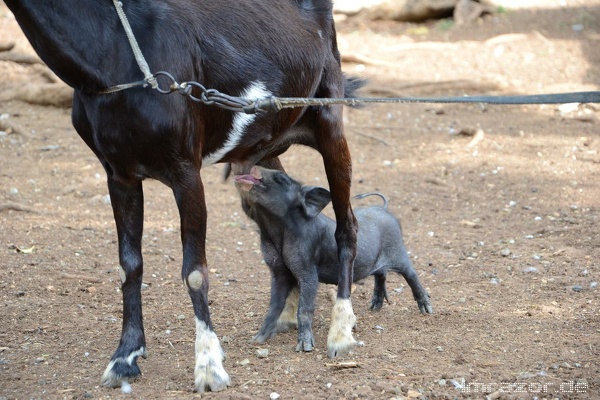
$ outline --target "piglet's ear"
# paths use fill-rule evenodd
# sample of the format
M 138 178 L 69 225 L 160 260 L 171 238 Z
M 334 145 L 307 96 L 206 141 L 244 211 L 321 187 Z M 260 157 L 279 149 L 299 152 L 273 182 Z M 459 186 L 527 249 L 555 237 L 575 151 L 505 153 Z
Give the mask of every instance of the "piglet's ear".
M 304 210 L 307 217 L 312 218 L 316 217 L 327 205 L 331 200 L 331 196 L 329 191 L 321 187 L 314 187 L 305 187 L 302 189 Z

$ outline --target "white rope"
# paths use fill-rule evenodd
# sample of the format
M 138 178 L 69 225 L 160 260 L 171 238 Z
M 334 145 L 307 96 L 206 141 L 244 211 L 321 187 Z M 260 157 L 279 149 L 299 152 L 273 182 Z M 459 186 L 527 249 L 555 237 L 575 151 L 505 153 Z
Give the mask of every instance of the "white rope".
M 149 66 L 144 57 L 134 36 L 126 16 L 123 10 L 121 1 L 117 0 L 113 0 L 114 5 L 118 15 L 124 28 L 134 54 L 136 60 L 140 69 L 144 75 L 147 82 L 151 85 L 153 89 L 156 89 L 158 85 L 156 79 L 150 71 Z

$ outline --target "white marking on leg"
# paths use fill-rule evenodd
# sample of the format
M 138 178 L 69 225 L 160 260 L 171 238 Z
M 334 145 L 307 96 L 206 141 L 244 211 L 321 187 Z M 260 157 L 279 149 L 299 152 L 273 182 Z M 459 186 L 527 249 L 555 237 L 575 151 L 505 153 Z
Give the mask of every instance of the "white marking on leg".
M 235 148 L 240 142 L 245 132 L 246 127 L 252 123 L 257 116 L 254 114 L 246 114 L 242 112 L 239 112 L 235 114 L 232 124 L 232 127 L 227 134 L 227 140 L 221 148 L 203 158 L 203 166 L 211 165 L 216 163 L 221 160 L 224 156 Z M 240 97 L 251 99 L 256 99 L 271 96 L 270 92 L 266 90 L 266 86 L 263 82 L 257 81 L 251 83 L 249 87 L 240 94 Z
M 130 367 L 137 357 L 141 356 L 146 357 L 146 350 L 142 345 L 139 350 L 134 351 L 124 358 L 120 357 L 110 361 L 102 376 L 101 381 L 101 386 L 112 387 L 122 387 L 125 380 L 126 382 L 128 378 L 118 377 L 113 370 L 114 365 L 119 362 L 127 363 Z
M 130 385 L 127 381 L 123 380 L 121 383 L 121 389 L 122 393 L 126 394 L 131 393 L 132 389 Z
M 145 349 L 146 348 L 142 347 L 136 351 L 132 352 L 126 359 L 126 361 L 129 365 L 133 365 L 132 364 L 137 357 L 141 356 L 145 357 L 146 355 Z
M 223 367 L 222 362 L 225 357 L 217 336 L 207 325 L 206 323 L 196 318 L 196 332 L 195 353 L 196 357 L 195 372 L 195 387 L 198 392 L 203 392 L 207 389 L 214 391 L 224 390 L 230 383 L 230 378 Z
M 288 330 L 293 327 L 298 327 L 297 314 L 299 299 L 299 288 L 295 287 L 289 294 L 286 300 L 284 309 L 280 315 L 277 322 L 277 330 L 280 332 L 284 332 Z
M 121 385 L 119 379 L 116 375 L 112 370 L 112 369 L 114 365 L 118 359 L 115 359 L 110 361 L 102 376 L 101 381 L 101 385 L 107 387 L 117 387 Z
M 187 280 L 187 285 L 188 283 L 190 289 L 198 291 L 202 286 L 203 282 L 203 276 L 201 272 L 197 270 L 195 270 L 189 274 Z
M 356 318 L 353 312 L 351 301 L 350 299 L 337 299 L 332 311 L 331 323 L 328 338 L 328 357 L 330 358 L 347 353 L 355 347 L 357 343 L 352 335 L 352 330 L 356 323 Z
M 124 270 L 120 265 L 119 268 L 119 273 L 120 279 L 122 284 L 125 284 L 126 280 L 126 274 Z

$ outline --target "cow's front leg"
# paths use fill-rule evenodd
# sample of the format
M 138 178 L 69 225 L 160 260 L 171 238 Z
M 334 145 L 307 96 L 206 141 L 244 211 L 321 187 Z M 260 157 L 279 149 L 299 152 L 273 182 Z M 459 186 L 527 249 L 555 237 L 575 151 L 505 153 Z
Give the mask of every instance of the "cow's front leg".
M 195 316 L 196 328 L 195 355 L 195 387 L 198 392 L 223 390 L 230 385 L 230 378 L 223 366 L 224 353 L 211 324 L 208 303 L 208 292 L 209 286 L 205 247 L 207 215 L 203 187 L 198 169 L 191 167 L 182 172 L 183 176 L 173 185 L 173 189 L 180 213 L 183 254 L 182 278 L 188 290 L 193 306 Z
M 143 226 L 143 201 L 142 182 L 138 181 L 130 185 L 118 182 L 109 177 L 108 185 L 118 236 L 121 287 L 123 298 L 123 317 L 121 339 L 118 347 L 104 373 L 101 380 L 102 385 L 110 387 L 117 387 L 136 378 L 141 372 L 137 364 L 137 358 L 141 356 L 146 357 L 146 346 L 143 325 L 141 291 L 143 268 L 141 245 Z

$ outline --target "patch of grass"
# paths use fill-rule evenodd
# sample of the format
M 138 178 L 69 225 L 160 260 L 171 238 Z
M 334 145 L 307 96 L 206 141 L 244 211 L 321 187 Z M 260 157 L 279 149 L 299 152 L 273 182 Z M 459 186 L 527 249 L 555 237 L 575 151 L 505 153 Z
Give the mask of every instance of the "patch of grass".
M 439 30 L 443 31 L 447 31 L 451 29 L 454 26 L 455 22 L 453 19 L 449 18 L 444 18 L 439 21 L 437 25 Z

